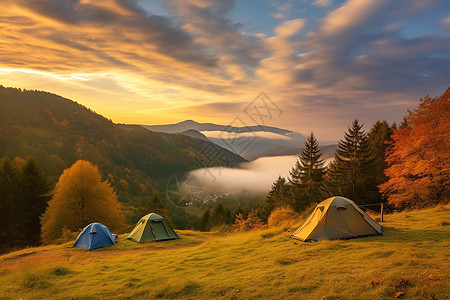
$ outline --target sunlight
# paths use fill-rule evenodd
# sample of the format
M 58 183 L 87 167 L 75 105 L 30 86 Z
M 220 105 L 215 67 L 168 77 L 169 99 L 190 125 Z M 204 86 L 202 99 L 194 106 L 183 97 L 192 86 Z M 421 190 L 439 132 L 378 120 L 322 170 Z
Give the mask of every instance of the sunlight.
M 0 75 L 6 75 L 14 72 L 30 74 L 42 76 L 50 78 L 64 81 L 75 80 L 84 81 L 88 81 L 92 75 L 88 74 L 82 74 L 60 75 L 47 72 L 40 71 L 27 69 L 22 69 L 4 68 L 0 68 Z

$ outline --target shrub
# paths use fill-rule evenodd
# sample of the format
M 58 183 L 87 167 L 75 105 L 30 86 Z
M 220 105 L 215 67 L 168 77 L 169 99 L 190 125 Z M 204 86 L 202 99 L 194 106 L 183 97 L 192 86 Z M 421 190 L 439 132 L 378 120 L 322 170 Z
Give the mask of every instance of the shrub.
M 72 241 L 76 239 L 79 233 L 80 232 L 73 232 L 66 227 L 68 226 L 66 226 L 62 229 L 62 233 L 61 236 L 57 239 L 53 241 L 53 243 L 58 244 L 62 244 L 67 242 Z
M 255 212 L 251 212 L 246 219 L 242 214 L 239 213 L 236 217 L 234 226 L 232 227 L 237 231 L 250 231 L 248 230 L 263 228 L 264 224 L 261 219 L 257 216 Z
M 299 214 L 293 210 L 290 206 L 283 206 L 277 208 L 273 210 L 268 219 L 268 226 L 271 227 L 283 226 L 287 225 L 291 225 L 296 222 L 299 218 Z
M 225 233 L 232 232 L 233 229 L 231 225 L 225 224 L 224 224 L 217 226 L 213 227 L 210 231 L 220 233 Z

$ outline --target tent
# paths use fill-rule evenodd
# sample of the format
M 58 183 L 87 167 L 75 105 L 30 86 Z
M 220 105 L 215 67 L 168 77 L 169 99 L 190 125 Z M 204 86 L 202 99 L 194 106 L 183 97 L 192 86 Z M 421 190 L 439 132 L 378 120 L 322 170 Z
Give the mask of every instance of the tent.
M 290 237 L 296 239 L 303 241 L 315 241 L 323 239 L 343 239 L 367 236 L 376 235 L 380 235 L 383 231 L 383 227 L 375 221 L 361 209 L 353 201 L 343 197 L 331 197 L 319 203 L 313 211 L 302 224 Z
M 158 241 L 175 239 L 179 239 L 179 237 L 165 219 L 159 215 L 154 213 L 149 213 L 151 214 L 146 215 L 140 219 L 135 227 L 132 231 L 128 236 L 127 239 L 130 239 L 140 243 L 147 241 Z
M 90 250 L 114 244 L 115 243 L 116 235 L 111 233 L 111 231 L 104 225 L 100 223 L 91 223 L 83 229 L 83 230 L 78 236 L 73 247 L 89 249 Z

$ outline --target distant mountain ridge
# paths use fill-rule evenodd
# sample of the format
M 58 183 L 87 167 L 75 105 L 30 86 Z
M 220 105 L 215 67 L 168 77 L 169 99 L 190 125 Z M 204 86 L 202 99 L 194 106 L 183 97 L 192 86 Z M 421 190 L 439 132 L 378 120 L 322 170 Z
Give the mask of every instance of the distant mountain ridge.
M 284 135 L 294 134 L 296 132 L 275 127 L 268 126 L 264 125 L 258 125 L 238 127 L 233 126 L 229 125 L 221 125 L 210 123 L 199 123 L 195 121 L 191 120 L 186 120 L 175 124 L 157 125 L 141 125 L 143 127 L 153 131 L 169 133 L 180 133 L 187 130 L 192 129 L 199 131 L 222 131 L 232 133 L 262 132 L 269 132 L 277 134 Z
M 186 120 L 175 124 L 157 125 L 140 125 L 143 127 L 152 131 L 168 133 L 181 133 L 200 138 L 200 134 L 204 137 L 222 147 L 250 160 L 265 156 L 275 156 L 298 155 L 304 145 L 306 138 L 303 134 L 289 130 L 263 125 L 258 125 L 238 127 L 227 125 L 221 125 L 210 123 L 201 123 L 191 120 Z M 335 154 L 328 150 L 324 158 L 331 158 Z M 335 146 L 325 146 L 325 149 L 331 148 L 334 150 Z M 194 134 L 194 131 L 199 132 Z
M 205 135 L 198 131 L 194 129 L 188 129 L 190 130 L 186 130 L 182 132 L 181 133 L 181 134 L 195 138 L 201 139 L 206 141 L 210 141 Z

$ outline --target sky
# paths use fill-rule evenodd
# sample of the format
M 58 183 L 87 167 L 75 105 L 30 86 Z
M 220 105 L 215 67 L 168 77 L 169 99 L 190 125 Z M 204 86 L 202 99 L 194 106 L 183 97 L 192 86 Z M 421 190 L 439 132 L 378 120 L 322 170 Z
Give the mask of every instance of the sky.
M 367 131 L 376 120 L 400 122 L 408 110 L 417 107 L 420 98 L 426 95 L 440 96 L 450 84 L 450 0 L 296 0 L 21 0 L 1 0 L 0 21 L 0 85 L 48 91 L 75 100 L 117 123 L 145 124 L 150 125 L 175 123 L 188 119 L 236 126 L 261 124 L 294 130 L 306 134 L 313 131 L 319 140 L 339 140 L 355 118 L 366 124 Z

